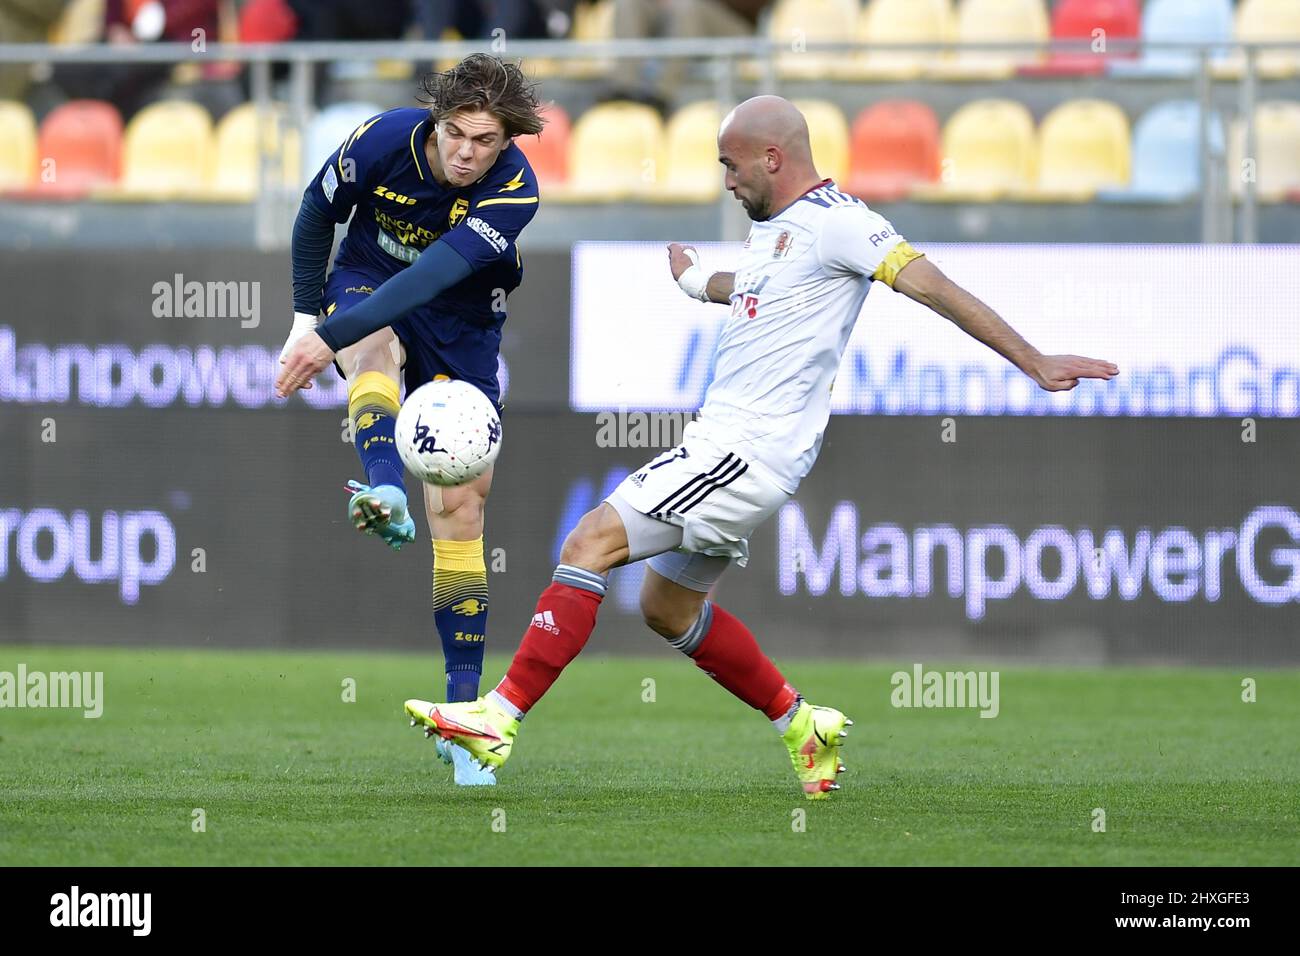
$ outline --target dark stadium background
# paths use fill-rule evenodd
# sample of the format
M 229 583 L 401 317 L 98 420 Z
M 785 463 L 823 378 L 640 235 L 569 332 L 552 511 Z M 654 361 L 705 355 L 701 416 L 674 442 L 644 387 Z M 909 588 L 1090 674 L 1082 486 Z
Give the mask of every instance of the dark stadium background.
M 149 178 L 54 191 L 33 155 L 29 182 L 9 183 L 0 208 L 0 641 L 428 650 L 436 645 L 428 602 L 428 534 L 396 556 L 357 538 L 341 519 L 343 481 L 358 471 L 342 433 L 342 397 L 333 375 L 310 400 L 271 401 L 268 375 L 291 316 L 286 236 L 312 156 L 282 175 L 280 148 L 294 134 L 305 154 L 342 112 L 411 104 L 420 68 L 497 41 L 485 36 L 459 47 L 399 46 L 385 35 L 315 46 L 218 45 L 236 34 L 225 22 L 204 53 L 185 41 L 117 46 L 0 46 L 12 100 L 36 129 L 96 71 L 147 58 L 166 67 L 152 98 L 198 105 L 216 123 L 249 101 L 265 111 L 275 132 L 232 193 L 216 188 L 217 172 L 190 186 L 152 189 Z M 689 53 L 690 66 L 666 93 L 643 75 L 638 108 L 667 110 L 717 97 L 726 105 L 764 89 L 824 104 L 848 127 L 870 106 L 902 98 L 925 104 L 941 130 L 963 106 L 989 98 L 1021 104 L 1037 124 L 1062 103 L 1088 98 L 1112 102 L 1133 127 L 1161 104 L 1182 100 L 1214 113 L 1190 146 L 1201 180 L 1191 193 L 1072 201 L 1022 188 L 934 201 L 909 187 L 867 197 L 913 243 L 1293 243 L 1300 239 L 1300 215 L 1285 149 L 1273 126 L 1242 124 L 1257 104 L 1300 103 L 1300 68 L 1201 57 L 1196 43 L 1164 48 L 1152 2 L 1146 54 L 1114 29 L 1103 65 L 1071 70 L 1055 60 L 1074 35 L 1076 60 L 1088 46 L 1086 3 L 1001 3 L 1014 66 L 991 71 L 839 74 L 862 49 L 824 50 L 833 4 L 788 0 L 768 12 L 751 38 L 620 41 L 621 46 L 548 46 L 549 32 L 602 43 L 612 30 L 608 6 L 580 4 L 503 41 L 574 125 L 615 93 L 608 56 Z M 874 525 L 1010 528 L 1021 540 L 1038 528 L 1143 530 L 1236 528 L 1259 506 L 1299 508 L 1300 429 L 1293 411 L 1259 421 L 1260 441 L 1242 444 L 1240 418 L 963 416 L 959 444 L 937 442 L 940 416 L 834 416 L 820 462 L 795 499 L 817 549 L 824 547 L 835 507 L 851 502 L 859 534 Z M 739 207 L 714 186 L 689 200 L 673 193 L 659 169 L 650 182 L 594 190 L 574 152 L 568 181 L 544 184 L 542 210 L 524 235 L 525 283 L 511 300 L 503 354 L 509 374 L 504 444 L 488 514 L 492 650 L 512 647 L 553 564 L 563 529 L 654 449 L 597 447 L 595 413 L 570 411 L 572 244 L 578 241 L 739 240 L 747 227 Z M 1300 600 L 1268 604 L 1246 592 L 1229 559 L 1219 596 L 1162 601 L 1146 581 L 1136 598 L 1088 598 L 1081 582 L 1064 600 L 1033 599 L 1022 586 L 974 619 L 937 570 L 929 596 L 874 597 L 841 588 L 842 562 L 830 566 L 832 585 L 815 594 L 803 572 L 788 596 L 778 586 L 794 555 L 774 520 L 755 536 L 751 567 L 726 577 L 718 597 L 753 617 L 772 653 L 859 657 L 948 656 L 1063 662 L 1296 663 Z M 166 355 L 226 352 L 237 368 L 220 398 L 178 387 L 152 407 L 112 376 L 83 395 L 77 376 L 38 355 L 72 347 L 167 347 Z M 186 281 L 258 283 L 261 313 L 254 328 L 232 316 L 157 317 L 152 288 L 179 275 Z M 634 612 L 635 571 L 620 571 L 595 643 L 609 653 L 663 653 Z M 1273 57 L 1298 55 L 1284 5 L 1252 1 L 1223 39 L 1257 40 L 1259 17 L 1272 24 Z M 1296 576 L 1296 541 L 1274 526 L 1260 538 L 1260 575 L 1275 587 Z M 277 39 L 270 4 L 234 4 L 249 39 Z M 1236 179 L 1241 147 L 1254 142 L 1269 166 L 1257 182 Z M 116 573 L 101 564 L 106 512 L 124 548 Z M 34 368 L 53 393 L 18 394 L 14 369 Z M 1040 55 L 1038 14 L 1056 17 L 1057 53 Z M 1216 3 L 1195 3 L 1203 36 L 1214 36 Z M 814 47 L 801 62 L 783 46 L 794 28 Z M 1246 306 L 1223 319 L 1249 338 L 1253 314 Z M 128 514 L 142 567 L 124 566 Z M 148 98 L 121 107 L 128 134 Z M 1069 275 L 1076 289 L 1105 284 L 1105 275 Z M 990 39 L 970 17 L 958 24 L 977 42 Z M 1168 340 L 1176 352 L 1180 315 L 1168 314 Z M 1133 183 L 1150 170 L 1134 144 Z M 380 626 L 370 609 L 378 601 L 393 609 Z M 172 556 L 149 529 L 169 528 Z M 71 14 L 54 36 L 77 38 Z M 610 317 L 626 315 L 630 302 L 613 300 Z M 837 163 L 857 160 L 857 137 Z

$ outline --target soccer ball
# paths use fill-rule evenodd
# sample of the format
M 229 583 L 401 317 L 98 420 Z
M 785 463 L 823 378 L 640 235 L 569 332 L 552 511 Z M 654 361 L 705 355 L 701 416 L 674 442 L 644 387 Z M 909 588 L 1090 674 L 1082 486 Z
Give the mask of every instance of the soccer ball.
M 408 396 L 401 408 L 396 422 L 395 437 L 400 456 L 407 469 L 424 482 L 442 486 L 460 485 L 479 477 L 493 464 L 500 450 L 502 431 L 501 421 L 494 405 L 477 387 L 463 381 L 441 380 L 425 384 Z

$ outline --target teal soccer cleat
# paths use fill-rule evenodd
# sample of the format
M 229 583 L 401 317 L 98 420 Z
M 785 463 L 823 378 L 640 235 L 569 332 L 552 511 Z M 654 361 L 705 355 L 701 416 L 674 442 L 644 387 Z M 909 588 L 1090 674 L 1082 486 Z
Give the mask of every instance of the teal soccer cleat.
M 350 479 L 345 489 L 352 493 L 348 505 L 348 516 L 350 521 L 359 531 L 380 536 L 394 551 L 399 550 L 405 544 L 415 540 L 415 523 L 408 513 L 406 496 L 403 490 L 393 485 L 381 485 L 374 488 Z

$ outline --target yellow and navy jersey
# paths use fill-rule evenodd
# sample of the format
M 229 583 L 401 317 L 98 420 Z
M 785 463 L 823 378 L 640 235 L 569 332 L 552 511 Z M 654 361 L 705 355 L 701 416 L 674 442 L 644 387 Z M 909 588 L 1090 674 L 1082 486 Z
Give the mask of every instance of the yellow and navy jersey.
M 424 148 L 435 124 L 426 108 L 403 108 L 383 112 L 358 126 L 315 177 L 307 192 L 340 223 L 351 221 L 335 260 L 334 269 L 360 270 L 380 282 L 406 267 L 430 244 L 442 238 L 468 261 L 476 272 L 435 299 L 433 304 L 454 306 L 486 319 L 498 289 L 512 290 L 519 284 L 523 265 L 515 240 L 537 211 L 539 200 L 536 178 L 523 152 L 512 141 L 480 180 L 464 187 L 443 186 L 433 177 Z

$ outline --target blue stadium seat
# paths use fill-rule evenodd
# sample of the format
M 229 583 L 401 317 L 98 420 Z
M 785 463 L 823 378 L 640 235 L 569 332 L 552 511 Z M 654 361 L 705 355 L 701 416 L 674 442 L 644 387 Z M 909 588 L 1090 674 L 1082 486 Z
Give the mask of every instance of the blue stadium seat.
M 1179 202 L 1191 197 L 1201 189 L 1199 150 L 1200 107 L 1195 101 L 1177 100 L 1158 104 L 1141 117 L 1133 129 L 1132 182 L 1128 189 L 1099 191 L 1098 200 L 1120 202 Z M 1209 139 L 1212 165 L 1222 165 L 1225 140 L 1222 119 L 1212 112 L 1209 124 Z
M 1143 13 L 1142 37 L 1145 41 L 1164 42 L 1231 43 L 1234 35 L 1234 18 L 1231 0 L 1149 0 Z M 1198 60 L 1195 54 L 1188 52 L 1147 49 L 1137 62 L 1113 61 L 1108 71 L 1116 75 L 1190 75 L 1196 70 Z M 1227 51 L 1219 48 L 1211 61 L 1220 64 L 1227 62 Z
M 308 130 L 306 147 L 302 155 L 304 183 L 310 182 L 332 154 L 361 123 L 383 111 L 382 107 L 370 103 L 358 102 L 340 102 L 323 109 L 313 119 Z

